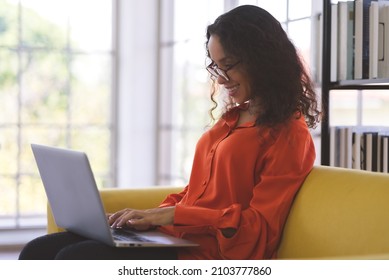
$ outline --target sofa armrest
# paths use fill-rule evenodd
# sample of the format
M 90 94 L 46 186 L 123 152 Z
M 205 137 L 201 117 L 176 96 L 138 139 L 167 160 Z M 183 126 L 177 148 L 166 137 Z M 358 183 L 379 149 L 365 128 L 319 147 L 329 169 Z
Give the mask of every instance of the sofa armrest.
M 111 213 L 125 208 L 144 209 L 152 208 L 156 207 L 164 200 L 166 196 L 172 193 L 177 193 L 182 191 L 184 187 L 168 187 L 157 186 L 153 187 L 130 189 L 123 189 L 113 188 L 103 189 L 99 190 L 104 207 L 104 208 L 107 213 Z M 50 205 L 48 205 L 47 216 L 47 232 L 52 233 L 62 231 L 64 230 L 57 226 L 53 217 Z

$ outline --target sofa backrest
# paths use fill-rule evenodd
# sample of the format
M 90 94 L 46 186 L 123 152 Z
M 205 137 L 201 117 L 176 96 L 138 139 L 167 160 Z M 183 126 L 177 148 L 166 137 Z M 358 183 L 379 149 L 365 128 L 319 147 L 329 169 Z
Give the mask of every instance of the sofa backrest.
M 389 254 L 389 175 L 379 173 L 331 167 L 315 166 L 306 179 L 296 197 L 285 225 L 282 239 L 277 256 L 285 259 L 338 258 L 363 258 L 368 255 Z

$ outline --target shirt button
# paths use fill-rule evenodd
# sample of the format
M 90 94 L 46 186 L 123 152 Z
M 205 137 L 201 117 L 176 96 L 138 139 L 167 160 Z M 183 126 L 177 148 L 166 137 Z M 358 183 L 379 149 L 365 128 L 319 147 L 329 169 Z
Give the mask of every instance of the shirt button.
M 208 183 L 207 182 L 205 179 L 203 182 L 203 186 L 204 186 Z

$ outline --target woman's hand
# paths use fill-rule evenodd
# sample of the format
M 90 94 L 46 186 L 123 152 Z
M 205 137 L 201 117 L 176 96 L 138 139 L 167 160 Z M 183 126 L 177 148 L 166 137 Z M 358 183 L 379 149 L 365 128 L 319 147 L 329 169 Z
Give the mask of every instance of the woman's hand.
M 174 218 L 175 206 L 170 207 L 156 208 L 145 210 L 139 210 L 126 208 L 108 216 L 108 221 L 112 228 L 129 227 L 134 228 L 138 230 L 145 230 L 149 229 L 154 226 L 167 225 L 173 224 Z

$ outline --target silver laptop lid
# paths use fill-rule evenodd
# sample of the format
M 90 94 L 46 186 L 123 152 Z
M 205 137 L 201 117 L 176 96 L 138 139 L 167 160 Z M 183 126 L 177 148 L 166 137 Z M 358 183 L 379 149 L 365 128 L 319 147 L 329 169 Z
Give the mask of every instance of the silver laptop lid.
M 85 153 L 76 151 L 34 144 L 31 145 L 34 154 L 45 190 L 57 225 L 68 230 L 108 244 L 113 245 L 112 235 L 111 235 L 106 216 L 88 159 Z

